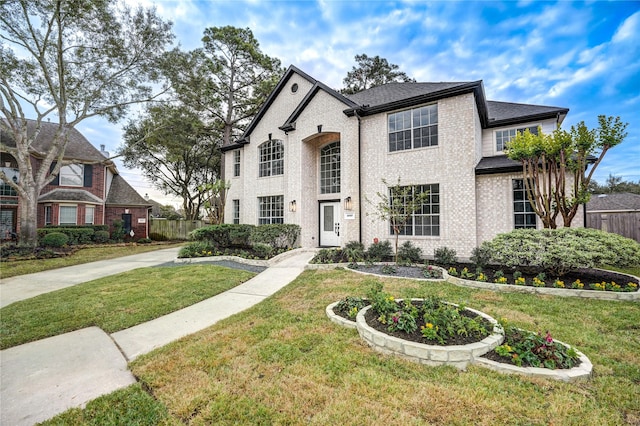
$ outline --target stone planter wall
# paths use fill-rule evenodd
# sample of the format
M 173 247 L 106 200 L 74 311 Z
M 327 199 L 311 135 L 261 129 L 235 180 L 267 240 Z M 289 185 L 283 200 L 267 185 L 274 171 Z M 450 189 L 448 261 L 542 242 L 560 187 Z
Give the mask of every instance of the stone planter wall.
M 484 313 L 467 308 L 471 312 L 481 316 L 494 324 L 494 330 L 493 334 L 478 342 L 466 345 L 443 346 L 423 344 L 393 337 L 379 331 L 368 325 L 365 320 L 365 314 L 371 306 L 367 306 L 358 313 L 356 320 L 356 327 L 361 337 L 373 348 L 377 351 L 386 354 L 393 354 L 417 363 L 434 366 L 445 365 L 451 365 L 459 369 L 464 369 L 477 358 L 485 354 L 501 344 L 504 338 L 496 320 Z

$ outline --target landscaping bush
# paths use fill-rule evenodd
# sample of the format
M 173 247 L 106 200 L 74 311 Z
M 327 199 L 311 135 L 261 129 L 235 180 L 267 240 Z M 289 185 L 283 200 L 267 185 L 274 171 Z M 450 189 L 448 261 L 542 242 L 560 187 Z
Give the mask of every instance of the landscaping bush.
M 406 241 L 398 248 L 398 258 L 401 263 L 411 263 L 409 264 L 418 263 L 421 261 L 422 252 L 421 248 L 416 246 L 410 241 Z
M 251 247 L 249 240 L 253 228 L 256 228 L 252 225 L 228 224 L 220 224 L 218 225 L 212 225 L 199 228 L 193 231 L 189 235 L 189 239 L 196 241 L 207 241 L 219 248 L 227 248 L 231 247 L 240 248 L 247 248 Z
M 257 256 L 265 259 L 270 258 L 274 250 L 273 247 L 267 244 L 260 243 L 256 243 L 253 247 L 254 251 Z
M 65 226 L 61 227 L 48 227 L 37 229 L 38 236 L 40 240 L 50 233 L 62 233 L 66 235 L 68 239 L 67 244 L 71 245 L 84 244 L 89 244 L 93 242 L 94 230 L 94 226 Z
M 348 262 L 354 263 L 355 262 L 362 262 L 365 258 L 365 249 L 363 244 L 357 241 L 351 241 L 345 244 L 343 251 L 343 255 L 347 258 Z
M 117 219 L 112 222 L 113 230 L 111 233 L 111 239 L 114 241 L 118 242 L 122 242 L 124 240 L 125 234 L 124 223 L 121 219 Z
M 98 244 L 103 244 L 108 242 L 109 238 L 109 232 L 106 230 L 95 231 L 93 238 L 94 242 Z
M 267 244 L 277 249 L 289 249 L 295 247 L 300 235 L 301 229 L 299 225 L 289 224 L 270 224 L 268 225 L 261 225 L 253 227 L 250 238 L 251 243 L 254 244 L 260 243 Z
M 207 241 L 196 241 L 187 244 L 180 249 L 178 254 L 178 258 L 186 258 L 201 257 L 210 256 L 214 255 L 216 251 L 216 247 L 211 242 Z
M 149 244 L 153 241 L 149 238 L 141 238 L 137 240 L 137 243 L 142 244 Z
M 377 262 L 385 260 L 393 256 L 393 250 L 390 242 L 386 240 L 383 241 L 374 243 L 375 244 L 370 245 L 366 253 L 368 261 Z
M 477 247 L 473 249 L 472 254 L 470 258 L 471 263 L 477 268 L 484 268 L 490 263 L 491 259 L 491 255 L 490 251 L 487 247 L 481 246 L 482 247 Z
M 441 247 L 434 250 L 434 263 L 442 265 L 451 265 L 456 263 L 457 259 L 457 255 L 456 250 L 445 247 Z
M 515 230 L 509 233 L 501 234 L 490 241 L 483 243 L 481 247 L 490 253 L 491 263 L 527 271 L 542 271 L 547 272 L 554 276 L 560 276 L 579 268 L 590 268 L 606 265 L 614 266 L 623 268 L 640 264 L 640 244 L 633 240 L 614 234 L 587 228 L 560 228 L 562 229 L 522 230 Z
M 67 235 L 61 232 L 52 232 L 47 234 L 41 239 L 41 244 L 46 247 L 52 247 L 57 248 L 62 247 L 68 243 L 69 239 Z

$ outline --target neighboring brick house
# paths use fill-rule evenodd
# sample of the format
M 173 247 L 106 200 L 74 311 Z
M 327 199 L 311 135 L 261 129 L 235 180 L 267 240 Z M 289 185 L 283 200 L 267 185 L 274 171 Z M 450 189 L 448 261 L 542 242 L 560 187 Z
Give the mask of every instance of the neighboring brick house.
M 58 176 L 42 190 L 38 200 L 38 211 L 37 224 L 38 228 L 50 225 L 109 225 L 112 231 L 114 219 L 123 220 L 127 233 L 133 230 L 135 239 L 148 237 L 149 211 L 151 205 L 142 197 L 120 176 L 114 163 L 106 157 L 105 153 L 98 150 L 76 129 L 69 131 L 69 139 L 64 159 L 73 163 L 62 167 Z M 12 233 L 19 233 L 18 213 L 20 206 L 16 192 L 3 182 L 0 194 L 0 238 L 9 239 Z M 42 123 L 41 132 L 33 145 L 32 162 L 36 165 L 41 159 L 59 124 L 49 123 Z M 1 152 L 0 165 L 9 178 L 19 179 L 16 159 L 6 152 Z M 2 133 L 2 142 L 11 147 L 11 139 L 6 133 Z M 35 121 L 29 121 L 28 125 L 33 128 Z
M 505 143 L 521 129 L 552 131 L 562 122 L 568 112 L 566 108 L 490 101 L 486 100 L 482 81 L 434 83 L 391 83 L 347 96 L 339 93 L 291 65 L 239 141 L 223 147 L 226 179 L 232 183 L 227 198 L 225 217 L 227 223 L 293 223 L 302 226 L 301 243 L 303 247 L 341 246 L 352 240 L 359 240 L 367 246 L 376 238 L 392 240 L 390 225 L 374 218 L 372 203 L 379 202 L 376 192 L 389 193 L 381 179 L 393 186 L 399 177 L 402 185 L 410 185 L 419 191 L 429 191 L 428 199 L 402 232 L 401 241 L 410 240 L 430 256 L 437 247 L 454 248 L 460 257 L 469 257 L 474 247 L 500 233 L 519 228 L 542 226 L 524 196 L 520 163 L 508 160 L 503 151 Z M 577 214 L 574 225 L 582 226 L 582 214 Z

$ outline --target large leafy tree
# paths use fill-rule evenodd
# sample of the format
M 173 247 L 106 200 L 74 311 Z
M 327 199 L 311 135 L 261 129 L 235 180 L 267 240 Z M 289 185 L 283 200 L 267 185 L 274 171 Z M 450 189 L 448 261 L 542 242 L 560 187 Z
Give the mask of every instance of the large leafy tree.
M 0 111 L 2 115 L 0 130 L 9 135 L 11 143 L 4 139 L 0 143 L 0 150 L 10 153 L 17 161 L 20 177 L 17 184 L 0 171 L 0 178 L 17 191 L 20 202 L 20 242 L 34 245 L 37 241 L 36 225 L 38 196 L 45 185 L 53 180 L 65 163 L 63 159 L 70 130 L 87 118 L 99 115 L 115 122 L 123 116 L 129 105 L 149 100 L 154 96 L 150 83 L 156 79 L 156 59 L 173 37 L 170 24 L 159 19 L 153 10 L 140 8 L 132 9 L 123 4 L 108 0 L 79 1 L 57 0 L 5 0 L 0 3 Z M 34 142 L 38 137 L 42 122 L 51 119 L 58 124 L 55 136 L 44 153 L 34 149 Z M 34 117 L 33 131 L 28 131 L 28 117 Z M 30 161 L 31 155 L 36 156 L 37 161 Z
M 214 181 L 219 173 L 220 154 L 216 140 L 216 134 L 202 122 L 198 114 L 182 106 L 174 106 L 166 103 L 148 107 L 145 117 L 139 120 L 131 120 L 124 129 L 124 144 L 119 151 L 126 166 L 139 169 L 154 185 L 167 194 L 172 194 L 182 199 L 182 209 L 187 220 L 194 220 L 199 218 L 206 191 L 200 188 L 201 183 Z
M 388 62 L 386 58 L 381 58 L 380 56 L 370 57 L 365 54 L 355 55 L 356 64 L 343 80 L 344 88 L 340 91 L 345 94 L 354 94 L 360 91 L 392 82 L 415 82 L 415 79 L 410 78 L 405 72 L 398 71 L 399 66 Z
M 528 198 L 537 215 L 542 219 L 545 228 L 556 228 L 556 219 L 559 214 L 562 218 L 564 227 L 570 227 L 580 205 L 588 202 L 590 195 L 590 185 L 595 171 L 608 151 L 623 141 L 627 135 L 626 128 L 629 123 L 624 123 L 617 117 L 599 115 L 598 119 L 599 125 L 597 129 L 589 129 L 582 121 L 568 131 L 559 128 L 550 134 L 545 134 L 539 129 L 537 136 L 527 131 L 518 135 L 508 143 L 507 157 L 522 163 L 525 187 Z

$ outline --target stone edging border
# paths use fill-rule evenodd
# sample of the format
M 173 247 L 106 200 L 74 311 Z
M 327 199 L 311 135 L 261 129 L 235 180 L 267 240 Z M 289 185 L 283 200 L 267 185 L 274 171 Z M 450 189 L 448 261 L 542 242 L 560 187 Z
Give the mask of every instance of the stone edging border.
M 518 286 L 511 284 L 500 284 L 468 280 L 452 276 L 442 267 L 434 266 L 443 272 L 443 279 L 427 278 L 417 278 L 376 274 L 349 268 L 347 263 L 340 263 L 338 264 L 308 264 L 304 269 L 320 270 L 333 269 L 341 267 L 349 271 L 361 274 L 401 279 L 407 279 L 421 281 L 445 281 L 461 287 L 467 287 L 502 292 L 515 292 L 533 294 L 541 294 L 565 297 L 578 297 L 587 299 L 591 299 L 615 301 L 640 301 L 640 291 L 630 292 L 621 292 L 569 289 L 523 286 Z M 636 280 L 640 280 L 637 276 L 616 272 Z
M 304 252 L 316 252 L 313 249 L 299 248 L 284 252 L 270 259 L 266 260 L 247 259 L 242 257 L 225 255 L 219 256 L 212 256 L 188 258 L 176 258 L 173 263 L 182 263 L 186 264 L 195 263 L 215 261 L 231 261 L 248 265 L 254 266 L 269 267 L 274 265 L 291 256 Z
M 462 346 L 453 346 L 447 347 L 435 346 L 439 351 L 440 358 L 446 357 L 448 365 L 452 365 L 460 369 L 465 369 L 468 364 L 478 365 L 504 374 L 517 374 L 526 376 L 547 378 L 567 382 L 586 380 L 591 377 L 593 366 L 589 359 L 581 352 L 577 350 L 580 360 L 580 365 L 570 369 L 560 369 L 552 370 L 544 368 L 530 367 L 522 367 L 498 362 L 484 358 L 480 355 L 474 356 L 471 362 L 459 361 L 453 361 L 461 355 L 456 350 Z M 387 335 L 367 326 L 373 332 L 372 339 L 384 344 L 397 345 L 408 345 L 410 355 L 416 355 L 411 349 L 424 347 L 434 347 L 434 345 L 428 345 L 410 342 Z M 357 322 L 350 321 L 334 313 L 333 309 L 338 302 L 334 302 L 326 307 L 325 312 L 331 321 L 341 326 L 353 329 L 358 329 L 360 336 L 364 338 Z M 365 339 L 369 345 L 382 353 L 400 356 L 411 361 L 426 365 L 443 365 L 443 361 L 427 360 L 416 359 L 412 356 L 388 349 L 384 346 L 372 345 L 370 341 Z M 361 316 L 364 323 L 364 313 L 368 306 L 360 311 L 357 320 Z M 502 342 L 501 338 L 489 351 L 498 346 Z M 488 316 L 481 312 L 469 309 L 485 317 Z M 567 346 L 564 342 L 555 341 Z M 449 363 L 449 357 L 453 358 Z

